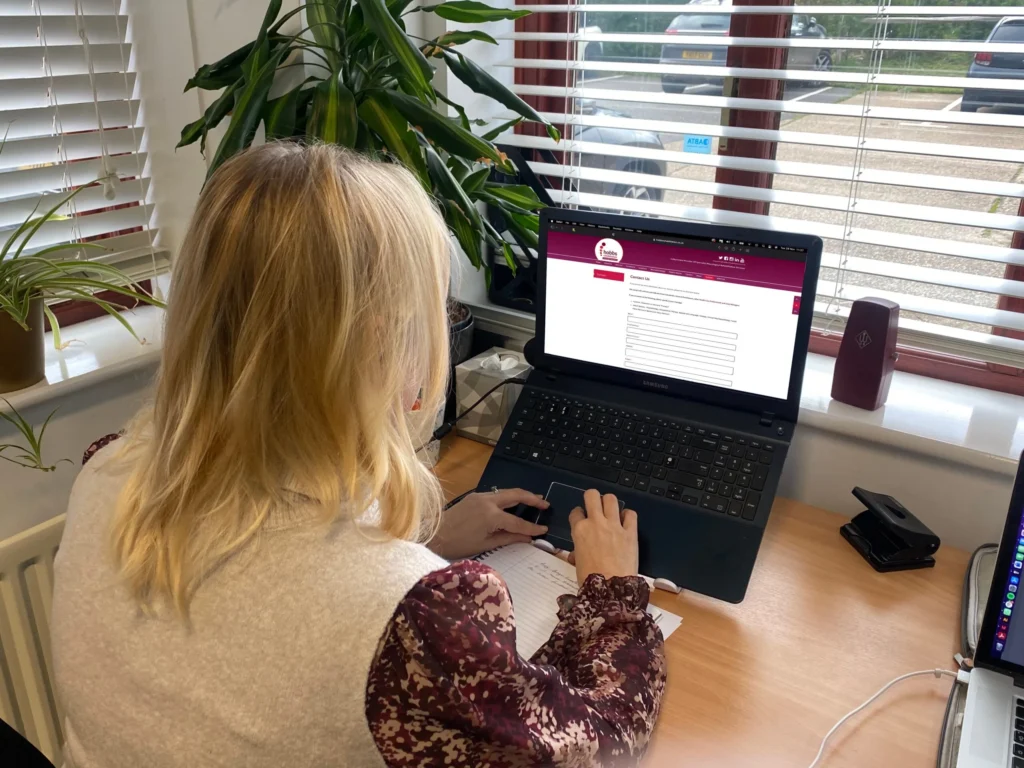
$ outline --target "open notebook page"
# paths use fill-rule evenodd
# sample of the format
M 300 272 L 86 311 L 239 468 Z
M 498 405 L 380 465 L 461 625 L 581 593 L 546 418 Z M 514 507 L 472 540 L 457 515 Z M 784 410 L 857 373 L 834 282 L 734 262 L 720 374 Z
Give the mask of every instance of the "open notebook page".
M 512 598 L 517 634 L 517 649 L 520 655 L 528 659 L 547 641 L 557 624 L 557 599 L 560 595 L 577 593 L 578 587 L 574 566 L 530 544 L 510 545 L 484 554 L 477 559 L 498 572 L 505 581 Z M 651 605 L 648 609 L 666 639 L 681 623 L 681 617 Z

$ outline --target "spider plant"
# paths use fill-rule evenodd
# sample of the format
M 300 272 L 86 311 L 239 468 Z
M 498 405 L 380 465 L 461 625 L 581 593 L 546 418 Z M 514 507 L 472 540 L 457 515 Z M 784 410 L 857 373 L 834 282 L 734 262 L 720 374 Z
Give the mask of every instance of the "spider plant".
M 29 253 L 25 253 L 33 238 L 45 224 L 58 219 L 58 211 L 89 185 L 65 194 L 56 205 L 38 216 L 34 211 L 0 246 L 0 309 L 25 331 L 30 331 L 29 320 L 32 303 L 37 300 L 72 299 L 90 302 L 111 315 L 137 339 L 141 341 L 130 324 L 117 310 L 124 308 L 96 295 L 103 291 L 116 293 L 136 303 L 142 302 L 163 307 L 162 302 L 144 291 L 132 287 L 130 277 L 114 266 L 78 259 L 62 259 L 58 256 L 73 250 L 90 249 L 103 250 L 102 246 L 90 243 L 62 243 Z M 59 324 L 52 310 L 44 303 L 43 310 L 51 325 L 55 347 L 61 348 Z
M 529 10 L 492 7 L 476 0 L 458 0 L 410 8 L 411 0 L 311 0 L 279 18 L 282 1 L 271 0 L 256 39 L 212 64 L 201 66 L 185 89 L 223 90 L 201 118 L 183 128 L 179 148 L 199 141 L 203 152 L 208 131 L 230 116 L 229 126 L 210 163 L 211 173 L 228 158 L 250 146 L 261 122 L 268 139 L 298 138 L 333 143 L 405 165 L 441 205 L 449 228 L 474 266 L 480 269 L 484 240 L 503 254 L 511 269 L 516 268 L 512 250 L 496 227 L 476 210 L 480 202 L 499 208 L 509 233 L 536 247 L 540 201 L 529 186 L 498 183 L 492 179 L 491 168 L 513 174 L 516 168 L 492 141 L 523 119 L 543 124 L 550 138 L 559 141 L 559 131 L 505 85 L 456 48 L 470 42 L 497 44 L 495 39 L 481 30 L 452 31 L 432 39 L 417 38 L 407 32 L 404 17 L 412 13 L 433 13 L 447 20 L 473 24 L 528 16 Z M 433 88 L 434 63 L 442 63 L 474 92 L 491 97 L 517 116 L 482 134 L 474 130 L 487 121 L 470 119 L 464 108 Z M 307 78 L 276 98 L 269 97 L 276 74 L 298 66 Z M 282 33 L 282 26 L 292 17 L 304 13 L 307 26 L 294 36 Z M 448 117 L 437 110 L 445 104 L 458 116 Z
M 53 472 L 61 462 L 74 463 L 69 459 L 65 458 L 52 465 L 47 465 L 42 458 L 42 441 L 46 430 L 57 409 L 52 410 L 37 433 L 33 427 L 7 400 L 3 400 L 10 413 L 0 412 L 0 419 L 12 425 L 23 438 L 27 445 L 9 444 L 0 444 L 0 459 L 24 468 L 35 469 L 44 472 Z M 14 451 L 18 452 L 14 458 L 3 454 L 8 451 Z

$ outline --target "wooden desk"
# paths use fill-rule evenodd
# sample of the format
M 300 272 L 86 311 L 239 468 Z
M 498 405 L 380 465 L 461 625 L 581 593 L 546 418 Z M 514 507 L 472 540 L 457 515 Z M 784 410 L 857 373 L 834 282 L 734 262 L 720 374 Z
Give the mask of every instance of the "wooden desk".
M 677 596 L 657 591 L 651 601 L 682 616 L 683 624 L 666 643 L 670 677 L 658 727 L 646 766 L 744 766 L 800 768 L 810 764 L 822 738 L 835 722 L 891 679 L 910 670 L 953 667 L 952 654 L 959 650 L 961 589 L 969 554 L 942 547 L 934 569 L 884 575 L 874 572 L 838 534 L 844 517 L 786 499 L 777 499 L 745 601 L 736 606 L 687 592 Z M 831 742 L 822 764 L 828 768 L 891 766 L 902 768 L 931 768 L 935 762 L 940 727 L 951 680 L 926 677 L 901 683 L 867 712 L 846 725 Z M 449 498 L 477 485 L 490 453 L 489 447 L 457 437 L 446 444 L 437 471 Z

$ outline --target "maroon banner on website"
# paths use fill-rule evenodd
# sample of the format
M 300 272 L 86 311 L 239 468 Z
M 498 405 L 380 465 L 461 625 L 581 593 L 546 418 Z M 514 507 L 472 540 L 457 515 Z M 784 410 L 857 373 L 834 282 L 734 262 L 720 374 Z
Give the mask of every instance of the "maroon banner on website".
M 688 248 L 680 245 L 643 242 L 626 239 L 607 238 L 560 231 L 548 231 L 547 258 L 589 263 L 597 266 L 653 272 L 755 286 L 798 293 L 802 290 L 805 262 L 767 257 L 724 253 Z

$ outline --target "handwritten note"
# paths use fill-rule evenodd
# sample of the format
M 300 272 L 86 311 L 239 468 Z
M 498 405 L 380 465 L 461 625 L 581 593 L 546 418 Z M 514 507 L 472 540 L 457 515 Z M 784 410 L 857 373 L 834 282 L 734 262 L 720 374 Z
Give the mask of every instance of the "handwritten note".
M 514 544 L 483 555 L 479 559 L 499 573 L 505 581 L 512 598 L 517 630 L 517 649 L 522 657 L 529 658 L 547 641 L 557 624 L 557 598 L 562 595 L 577 593 L 578 587 L 574 566 L 529 544 Z M 681 624 L 681 617 L 649 605 L 648 610 L 666 638 Z

